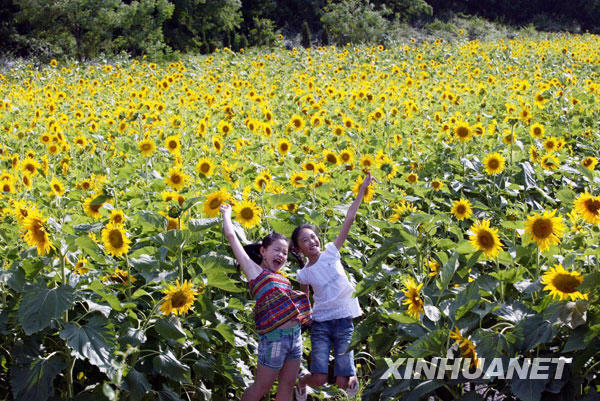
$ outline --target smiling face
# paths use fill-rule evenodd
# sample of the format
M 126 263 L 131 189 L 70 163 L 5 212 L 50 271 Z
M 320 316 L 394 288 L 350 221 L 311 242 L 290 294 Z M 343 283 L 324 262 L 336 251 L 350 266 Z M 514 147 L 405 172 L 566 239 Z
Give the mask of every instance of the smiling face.
M 282 239 L 277 239 L 272 242 L 267 248 L 261 247 L 260 252 L 263 258 L 261 265 L 262 267 L 271 271 L 276 272 L 285 264 L 287 260 L 288 250 L 288 242 Z
M 320 242 L 318 237 L 312 229 L 308 228 L 303 228 L 300 232 L 297 238 L 297 247 L 304 255 L 310 259 L 313 259 L 310 257 L 317 257 L 321 254 L 320 246 Z

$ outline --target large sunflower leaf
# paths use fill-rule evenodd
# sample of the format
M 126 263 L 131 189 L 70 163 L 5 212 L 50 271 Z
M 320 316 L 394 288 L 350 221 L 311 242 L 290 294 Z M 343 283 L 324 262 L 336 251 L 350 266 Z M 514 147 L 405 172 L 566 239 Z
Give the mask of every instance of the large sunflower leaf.
M 105 373 L 110 371 L 112 367 L 112 355 L 114 348 L 113 341 L 114 337 L 114 333 L 106 327 L 107 320 L 99 316 L 96 316 L 86 324 L 82 326 L 76 323 L 67 323 L 64 329 L 59 333 L 60 337 L 66 341 L 67 346 L 71 348 L 76 356 L 80 359 L 87 359 L 92 365 L 96 366 Z
M 54 354 L 46 358 L 34 359 L 29 366 L 16 366 L 12 367 L 11 378 L 10 380 L 14 399 L 21 401 L 46 401 L 54 392 L 53 382 L 55 378 L 66 366 L 62 358 L 58 355 Z
M 163 376 L 181 383 L 185 383 L 190 382 L 190 368 L 185 364 L 179 361 L 170 350 L 166 350 L 153 358 L 153 365 L 157 372 Z
M 55 288 L 49 289 L 43 284 L 37 283 L 28 285 L 23 292 L 23 297 L 20 304 L 18 312 L 18 319 L 26 334 L 30 335 L 43 329 L 50 325 L 51 319 L 60 319 L 63 313 L 69 309 L 73 302 L 73 287 L 66 285 L 62 285 Z

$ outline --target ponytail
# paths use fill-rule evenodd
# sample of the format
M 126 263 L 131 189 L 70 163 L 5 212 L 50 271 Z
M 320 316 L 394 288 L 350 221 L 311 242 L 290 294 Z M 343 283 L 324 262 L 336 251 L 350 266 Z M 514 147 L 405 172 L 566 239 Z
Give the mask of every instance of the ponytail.
M 293 245 L 294 244 L 290 244 L 288 252 L 294 257 L 299 267 L 299 268 L 303 268 L 305 266 L 305 262 L 303 257 L 302 256 Z

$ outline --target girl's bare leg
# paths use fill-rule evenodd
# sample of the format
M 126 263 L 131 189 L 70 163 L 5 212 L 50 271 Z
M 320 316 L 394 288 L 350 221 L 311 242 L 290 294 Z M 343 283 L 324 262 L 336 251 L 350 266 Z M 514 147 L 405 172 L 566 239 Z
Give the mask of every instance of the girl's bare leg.
M 272 369 L 260 364 L 258 364 L 254 383 L 251 386 L 247 388 L 242 397 L 242 401 L 260 401 L 265 394 L 270 390 L 275 380 L 280 372 L 280 370 Z
M 283 368 L 279 371 L 278 382 L 278 386 L 276 398 L 276 401 L 292 401 L 293 397 L 293 389 L 295 385 L 299 369 L 301 362 L 300 360 L 289 360 L 284 363 Z

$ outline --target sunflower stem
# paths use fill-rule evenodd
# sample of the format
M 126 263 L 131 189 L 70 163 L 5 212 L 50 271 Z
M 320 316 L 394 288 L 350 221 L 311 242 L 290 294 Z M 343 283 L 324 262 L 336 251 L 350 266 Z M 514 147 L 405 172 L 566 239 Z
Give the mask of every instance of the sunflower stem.
M 72 399 L 74 395 L 73 384 L 73 371 L 75 360 L 71 354 L 70 349 L 66 346 L 66 355 L 68 368 L 66 374 L 68 397 Z M 62 280 L 63 285 L 67 285 L 67 279 L 65 261 L 65 255 L 59 252 L 61 262 Z M 63 315 L 64 323 L 68 323 L 69 317 L 68 310 L 66 310 Z
M 127 270 L 127 281 L 128 279 L 127 286 L 127 292 L 126 290 L 127 297 L 127 301 L 129 302 L 131 298 L 131 288 L 132 282 L 131 278 L 130 265 L 127 253 L 125 253 L 125 259 Z
M 183 283 L 183 272 L 184 274 L 183 267 L 183 248 L 181 248 L 179 252 L 179 282 L 182 283 Z

